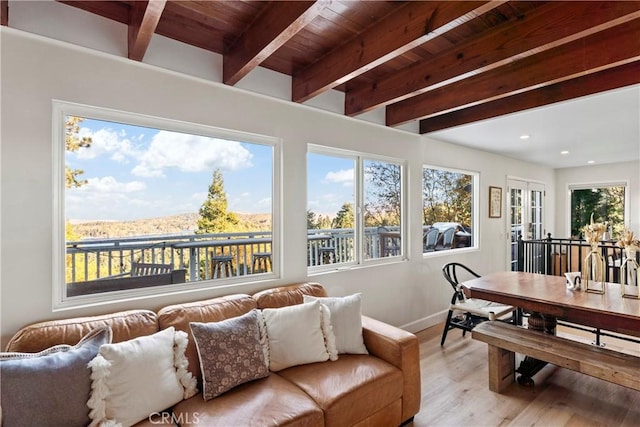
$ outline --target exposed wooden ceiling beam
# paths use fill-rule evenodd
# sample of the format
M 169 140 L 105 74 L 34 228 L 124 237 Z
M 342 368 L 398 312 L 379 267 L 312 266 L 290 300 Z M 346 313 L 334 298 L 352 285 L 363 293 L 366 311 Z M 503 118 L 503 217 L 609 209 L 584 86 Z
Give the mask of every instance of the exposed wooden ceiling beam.
M 433 58 L 416 63 L 381 80 L 347 91 L 345 99 L 345 114 L 354 116 L 388 104 L 394 103 L 479 73 L 488 71 L 525 57 L 541 52 L 640 17 L 640 2 L 613 3 L 608 1 L 596 2 L 551 2 L 538 7 L 529 14 L 521 17 L 515 21 L 506 22 L 480 38 L 475 38 Z
M 317 1 L 302 1 L 272 2 L 257 19 L 228 50 L 223 59 L 223 82 L 230 85 L 234 85 L 273 53 L 320 14 L 331 1 L 325 0 Z
M 458 1 L 430 2 L 410 1 L 372 27 L 346 43 L 338 47 L 322 58 L 293 76 L 292 99 L 296 102 L 303 102 L 319 94 L 343 83 L 361 74 L 465 23 L 499 6 L 503 1 L 476 2 Z
M 420 120 L 420 134 L 428 133 L 512 113 L 555 103 L 636 84 L 640 84 L 640 60 L 624 65 L 608 69 L 581 77 L 493 101 L 483 104 L 426 119 Z
M 0 25 L 4 26 L 8 26 L 8 0 L 0 0 Z
M 196 16 L 200 18 L 208 17 L 212 14 L 214 9 L 211 4 L 205 1 L 199 1 L 171 0 L 172 6 L 188 11 Z
M 489 71 L 388 106 L 386 110 L 386 125 L 394 126 L 417 119 L 426 118 L 473 106 L 603 70 L 636 61 L 640 58 L 640 43 L 637 43 L 640 20 L 636 19 L 626 23 L 578 40 Z
M 131 9 L 131 14 L 128 29 L 128 57 L 133 60 L 142 61 L 162 14 L 166 4 L 166 0 L 150 0 L 147 2 L 133 2 Z
M 128 25 L 130 21 L 130 8 L 128 4 L 123 2 L 95 1 L 58 0 L 55 0 L 61 3 L 78 8 L 85 11 L 109 18 L 121 23 Z

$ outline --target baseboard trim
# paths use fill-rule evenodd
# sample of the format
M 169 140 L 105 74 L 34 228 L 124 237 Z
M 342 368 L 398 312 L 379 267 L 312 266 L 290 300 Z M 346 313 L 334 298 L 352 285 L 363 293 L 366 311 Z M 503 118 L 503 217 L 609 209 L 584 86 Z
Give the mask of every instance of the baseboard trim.
M 414 321 L 399 327 L 411 333 L 416 333 L 426 329 L 439 323 L 443 323 L 446 319 L 447 314 L 449 310 L 443 310 L 443 311 Z

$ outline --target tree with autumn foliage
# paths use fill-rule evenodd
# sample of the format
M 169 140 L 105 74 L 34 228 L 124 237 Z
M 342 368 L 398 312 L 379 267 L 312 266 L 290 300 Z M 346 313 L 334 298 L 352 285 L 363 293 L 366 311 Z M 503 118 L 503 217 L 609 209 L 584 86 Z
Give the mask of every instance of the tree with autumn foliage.
M 235 213 L 227 211 L 227 197 L 224 188 L 224 179 L 220 170 L 216 169 L 213 173 L 212 183 L 210 184 L 207 198 L 203 203 L 199 210 L 198 228 L 196 233 L 201 234 L 230 232 L 237 231 L 239 220 Z
M 350 228 L 354 228 L 355 219 L 354 218 L 354 211 L 352 203 L 344 203 L 334 219 L 332 223 L 332 228 L 336 229 L 341 228 L 339 229 Z
M 92 142 L 91 137 L 79 137 L 80 124 L 83 120 L 83 117 L 73 116 L 67 116 L 65 123 L 65 149 L 69 152 L 75 152 L 82 148 L 87 148 L 91 146 Z M 85 171 L 78 169 L 72 169 L 65 165 L 65 178 L 66 188 L 80 187 L 88 182 L 79 178 Z
M 81 138 L 79 134 L 80 124 L 84 119 L 77 116 L 67 116 L 65 122 L 65 150 L 68 152 L 75 152 L 82 148 L 86 148 L 90 147 L 92 143 L 92 138 L 85 136 Z M 78 169 L 72 169 L 65 165 L 65 186 L 67 189 L 72 188 L 77 188 L 87 184 L 87 179 L 78 179 L 85 171 Z M 90 262 L 87 269 L 85 270 L 85 259 L 79 256 L 76 261 L 76 271 L 87 271 L 88 276 L 84 280 L 97 277 L 97 268 L 94 262 Z M 66 220 L 65 227 L 65 241 L 75 241 L 80 239 L 70 222 Z M 71 277 L 72 267 L 72 255 L 66 255 L 66 279 L 67 283 L 71 282 L 75 279 Z

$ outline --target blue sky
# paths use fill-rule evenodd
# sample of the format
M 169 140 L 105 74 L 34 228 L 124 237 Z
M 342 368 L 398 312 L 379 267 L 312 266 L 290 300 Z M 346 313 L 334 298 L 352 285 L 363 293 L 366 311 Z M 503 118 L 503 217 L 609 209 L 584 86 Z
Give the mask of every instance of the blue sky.
M 149 218 L 197 211 L 206 198 L 213 171 L 218 168 L 223 172 L 229 210 L 241 213 L 266 213 L 271 211 L 271 190 L 273 149 L 269 146 L 200 136 L 91 119 L 84 119 L 80 124 L 80 136 L 90 136 L 93 142 L 90 147 L 66 153 L 66 163 L 69 168 L 85 170 L 79 178 L 88 180 L 87 184 L 79 188 L 68 189 L 66 193 L 66 217 L 70 220 L 127 220 Z M 353 160 L 309 154 L 309 208 L 318 213 L 334 215 L 345 201 L 353 201 Z
M 349 202 L 354 204 L 354 185 L 355 181 L 354 168 L 354 160 L 352 159 L 324 155 L 316 153 L 309 153 L 307 157 L 308 176 L 307 181 L 307 189 L 308 195 L 307 208 L 317 214 L 328 215 L 332 217 L 339 211 L 343 204 Z

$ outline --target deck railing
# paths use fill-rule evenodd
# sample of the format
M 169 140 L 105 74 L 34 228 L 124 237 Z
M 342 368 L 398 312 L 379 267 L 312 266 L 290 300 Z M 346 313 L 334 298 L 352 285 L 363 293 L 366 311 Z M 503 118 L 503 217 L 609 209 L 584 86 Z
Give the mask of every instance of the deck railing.
M 186 282 L 214 279 L 213 260 L 224 256 L 232 258 L 232 276 L 242 276 L 264 271 L 254 271 L 253 265 L 254 255 L 258 253 L 272 253 L 272 236 L 270 231 L 204 234 L 179 234 L 109 239 L 86 239 L 78 241 L 68 241 L 66 247 L 67 267 L 67 283 L 74 283 L 126 276 L 130 273 L 134 263 L 170 264 L 173 268 L 186 270 Z M 354 261 L 354 229 L 315 229 L 307 232 L 307 265 L 313 267 L 331 263 L 342 263 Z M 365 230 L 364 247 L 367 259 L 380 257 L 380 243 L 377 228 L 372 227 Z M 399 227 L 389 227 L 389 231 L 398 231 Z

